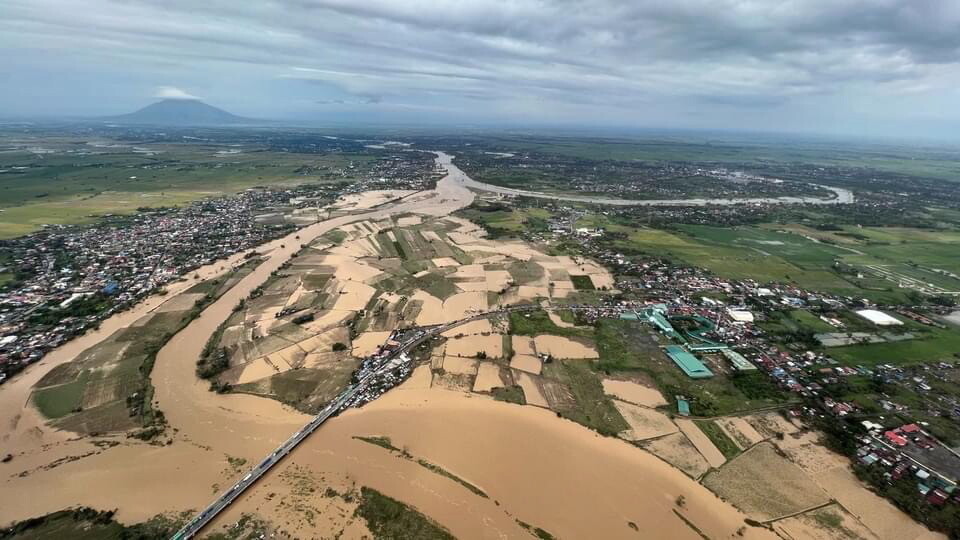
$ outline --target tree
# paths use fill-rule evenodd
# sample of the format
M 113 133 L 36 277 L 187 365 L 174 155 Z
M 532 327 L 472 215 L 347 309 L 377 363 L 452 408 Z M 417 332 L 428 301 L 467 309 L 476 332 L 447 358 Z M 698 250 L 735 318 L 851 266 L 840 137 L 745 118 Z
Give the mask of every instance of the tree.
M 341 352 L 346 350 L 347 349 L 347 345 L 341 342 L 338 342 L 333 344 L 332 349 L 333 352 Z

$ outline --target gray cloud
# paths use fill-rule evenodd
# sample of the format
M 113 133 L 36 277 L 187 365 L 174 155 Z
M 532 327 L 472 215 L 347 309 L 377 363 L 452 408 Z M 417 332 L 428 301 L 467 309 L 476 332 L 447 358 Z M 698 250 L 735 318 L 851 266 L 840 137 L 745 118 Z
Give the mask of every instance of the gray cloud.
M 743 127 L 768 127 L 772 116 L 784 128 L 868 131 L 882 125 L 892 132 L 939 107 L 947 114 L 960 86 L 960 3 L 953 0 L 786 0 L 778 3 L 749 0 L 599 0 L 429 1 L 279 0 L 268 3 L 240 3 L 223 0 L 7 0 L 0 5 L 0 45 L 6 53 L 0 60 L 0 71 L 17 71 L 20 89 L 0 88 L 0 100 L 20 112 L 55 111 L 49 101 L 34 106 L 36 98 L 56 99 L 60 112 L 102 112 L 108 105 L 90 100 L 106 87 L 119 98 L 110 103 L 127 108 L 153 95 L 156 87 L 173 80 L 210 100 L 252 116 L 299 116 L 332 105 L 361 107 L 385 115 L 413 110 L 445 111 L 451 121 L 483 119 L 538 122 L 661 125 L 689 121 L 690 110 L 705 127 L 722 127 L 734 120 Z M 49 83 L 58 77 L 72 81 L 58 92 Z

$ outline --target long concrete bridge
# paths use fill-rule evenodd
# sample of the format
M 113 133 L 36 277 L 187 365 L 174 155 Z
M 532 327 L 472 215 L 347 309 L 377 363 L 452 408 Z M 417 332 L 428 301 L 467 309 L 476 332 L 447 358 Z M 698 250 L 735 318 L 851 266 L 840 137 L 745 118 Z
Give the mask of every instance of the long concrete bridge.
M 597 309 L 599 306 L 582 306 L 578 305 L 549 307 L 533 304 L 529 305 L 513 306 L 476 314 L 453 322 L 427 328 L 404 343 L 388 357 L 382 360 L 377 368 L 346 389 L 300 430 L 295 433 L 264 459 L 239 481 L 194 517 L 172 537 L 172 540 L 186 540 L 192 538 L 302 442 L 330 418 L 352 405 L 357 397 L 362 397 L 365 391 L 385 375 L 395 370 L 401 365 L 395 360 L 407 358 L 406 353 L 422 343 L 449 330 L 477 320 L 513 312 L 544 310 L 572 310 Z

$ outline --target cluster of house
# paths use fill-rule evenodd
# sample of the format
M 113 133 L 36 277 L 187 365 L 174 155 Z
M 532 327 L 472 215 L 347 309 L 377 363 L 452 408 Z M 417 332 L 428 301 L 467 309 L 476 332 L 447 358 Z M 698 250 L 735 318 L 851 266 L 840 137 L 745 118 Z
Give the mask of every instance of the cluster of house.
M 812 292 L 789 284 L 761 284 L 751 280 L 730 280 L 717 277 L 697 268 L 678 266 L 666 260 L 625 255 L 608 248 L 606 243 L 594 240 L 604 232 L 598 229 L 579 230 L 573 226 L 582 214 L 572 209 L 554 216 L 550 223 L 550 234 L 555 238 L 575 238 L 587 254 L 609 266 L 618 277 L 615 288 L 645 299 L 637 302 L 621 302 L 617 307 L 630 318 L 645 320 L 675 343 L 665 353 L 691 378 L 711 377 L 713 373 L 696 355 L 721 352 L 732 370 L 739 371 L 739 366 L 748 366 L 768 374 L 781 387 L 819 405 L 819 411 L 811 410 L 808 414 L 829 414 L 843 418 L 861 411 L 856 403 L 832 397 L 825 392 L 826 388 L 852 376 L 878 377 L 926 394 L 930 389 L 926 371 L 955 369 L 947 364 L 909 368 L 881 365 L 873 368 L 841 365 L 824 352 L 785 349 L 772 343 L 768 335 L 752 322 L 768 313 L 786 308 L 804 309 L 817 306 L 826 314 L 818 317 L 838 329 L 847 325 L 832 313 L 846 312 L 882 328 L 901 326 L 902 321 L 874 307 L 866 300 Z M 880 431 L 864 443 L 863 449 L 882 447 L 862 454 L 862 459 L 888 464 L 891 479 L 910 473 L 918 478 L 918 491 L 933 504 L 941 504 L 953 495 L 954 485 L 950 479 L 960 477 L 960 458 L 914 423 L 896 429 Z M 941 475 L 924 462 L 956 463 L 957 469 Z M 882 410 L 905 413 L 907 407 L 889 400 L 880 400 Z M 953 410 L 960 417 L 960 400 L 959 396 L 954 403 L 940 404 L 944 410 Z M 923 324 L 933 323 L 927 316 L 899 313 Z
M 103 319 L 132 305 L 147 295 L 193 269 L 262 243 L 288 231 L 292 224 L 266 225 L 256 221 L 258 212 L 290 204 L 291 199 L 310 198 L 303 189 L 287 190 L 250 190 L 238 195 L 196 202 L 183 208 L 146 210 L 130 216 L 108 216 L 97 225 L 81 227 L 49 226 L 36 233 L 2 242 L 17 280 L 0 292 L 0 383 L 30 363 L 37 361 L 48 351 L 96 325 Z
M 382 190 L 386 189 L 419 191 L 433 189 L 444 173 L 436 169 L 433 154 L 422 152 L 401 151 L 387 154 L 375 161 L 361 179 L 344 188 L 342 194 L 358 193 L 371 190 Z M 368 145 L 368 147 L 383 147 L 391 150 L 399 145 L 387 143 L 386 145 Z
M 960 504 L 960 491 L 957 483 L 946 474 L 920 462 L 908 454 L 910 448 L 931 451 L 939 450 L 947 460 L 955 460 L 954 464 L 941 462 L 945 466 L 955 469 L 960 463 L 960 456 L 945 446 L 915 423 L 906 424 L 894 429 L 886 429 L 880 424 L 867 420 L 860 422 L 867 431 L 867 435 L 860 437 L 856 455 L 861 466 L 882 467 L 884 471 L 883 475 L 889 481 L 898 481 L 908 477 L 915 481 L 918 493 L 934 506 L 941 506 L 950 501 Z
M 412 343 L 424 338 L 427 334 L 426 330 L 420 329 L 400 330 L 392 332 L 383 345 L 375 349 L 373 353 L 364 358 L 351 377 L 351 384 L 357 384 L 365 380 L 364 390 L 352 398 L 346 406 L 360 406 L 380 396 L 409 377 L 412 372 L 414 366 L 410 357 L 400 350 Z
M 693 163 L 595 160 L 529 151 L 514 153 L 483 151 L 478 147 L 474 152 L 460 152 L 457 158 L 459 166 L 472 176 L 483 181 L 497 177 L 510 176 L 518 169 L 532 169 L 546 172 L 557 182 L 563 182 L 566 190 L 624 198 L 688 198 L 692 196 L 707 198 L 718 198 L 806 195 L 815 192 L 815 188 L 804 182 L 786 181 L 735 170 L 703 167 Z

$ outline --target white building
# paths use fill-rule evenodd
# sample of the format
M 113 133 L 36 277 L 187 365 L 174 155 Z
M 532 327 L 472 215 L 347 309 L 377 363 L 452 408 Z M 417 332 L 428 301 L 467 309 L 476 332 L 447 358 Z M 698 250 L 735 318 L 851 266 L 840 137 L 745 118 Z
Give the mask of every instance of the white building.
M 728 314 L 734 322 L 739 323 L 750 323 L 754 322 L 754 317 L 753 313 L 749 311 L 743 310 L 733 309 L 731 308 L 726 310 Z
M 860 316 L 869 321 L 879 326 L 893 326 L 902 325 L 903 322 L 881 311 L 869 309 L 855 311 Z

